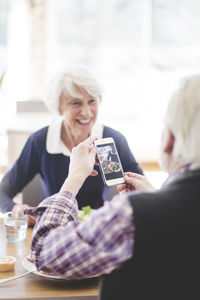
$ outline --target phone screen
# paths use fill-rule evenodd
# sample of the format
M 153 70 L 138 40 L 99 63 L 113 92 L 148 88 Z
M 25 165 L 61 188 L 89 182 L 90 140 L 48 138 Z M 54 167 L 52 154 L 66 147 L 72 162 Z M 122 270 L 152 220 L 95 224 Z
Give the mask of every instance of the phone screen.
M 97 149 L 97 153 L 100 165 L 101 165 L 102 172 L 104 173 L 106 181 L 107 181 L 124 177 L 123 173 L 119 157 L 114 143 L 108 143 L 104 144 L 96 145 Z

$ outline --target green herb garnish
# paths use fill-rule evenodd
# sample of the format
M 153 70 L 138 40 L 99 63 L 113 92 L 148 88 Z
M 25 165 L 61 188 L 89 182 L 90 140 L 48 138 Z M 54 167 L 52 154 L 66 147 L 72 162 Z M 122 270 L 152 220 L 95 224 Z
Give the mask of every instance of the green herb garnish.
M 90 206 L 88 205 L 89 206 L 85 206 L 81 208 L 83 209 L 79 210 L 78 215 L 78 220 L 80 221 L 84 220 L 86 216 L 88 216 L 91 212 L 92 210 Z

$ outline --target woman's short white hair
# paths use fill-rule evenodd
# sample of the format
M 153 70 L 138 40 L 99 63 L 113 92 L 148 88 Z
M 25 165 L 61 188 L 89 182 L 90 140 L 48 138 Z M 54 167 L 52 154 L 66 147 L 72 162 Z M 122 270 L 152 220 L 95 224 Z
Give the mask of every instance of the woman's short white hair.
M 200 167 L 200 75 L 192 75 L 182 79 L 180 82 L 180 85 L 178 89 L 174 94 L 171 99 L 168 106 L 166 117 L 167 124 L 170 129 L 175 137 L 175 143 L 173 151 L 173 160 L 181 165 L 187 164 L 191 164 L 192 168 L 196 168 Z
M 79 98 L 82 91 L 95 98 L 101 100 L 102 96 L 102 87 L 100 83 L 93 74 L 93 73 L 84 67 L 73 66 L 55 74 L 48 84 L 46 89 L 44 101 L 48 109 L 53 112 L 59 113 L 59 108 L 60 98 L 63 93 L 67 97 L 75 98 Z

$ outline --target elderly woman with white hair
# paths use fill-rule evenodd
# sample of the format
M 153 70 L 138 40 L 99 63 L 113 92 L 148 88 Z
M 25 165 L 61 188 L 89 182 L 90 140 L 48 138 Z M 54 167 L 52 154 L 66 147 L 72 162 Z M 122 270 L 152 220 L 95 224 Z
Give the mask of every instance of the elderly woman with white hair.
M 54 119 L 50 125 L 41 129 L 30 136 L 23 149 L 19 157 L 13 166 L 3 178 L 0 185 L 0 210 L 4 212 L 12 210 L 22 212 L 28 205 L 20 205 L 13 202 L 12 198 L 24 188 L 33 178 L 36 174 L 40 174 L 42 185 L 42 199 L 58 192 L 68 174 L 69 168 L 71 150 L 90 135 L 99 138 L 113 137 L 115 141 L 121 160 L 124 171 L 129 171 L 142 174 L 142 170 L 136 161 L 129 148 L 126 138 L 119 132 L 97 122 L 98 110 L 102 95 L 102 90 L 101 86 L 93 74 L 83 67 L 72 67 L 57 74 L 50 82 L 47 91 L 46 104 L 50 110 L 57 113 L 59 117 Z M 79 208 L 89 205 L 93 208 L 98 208 L 103 205 L 105 187 L 100 174 L 97 176 L 87 178 L 77 196 Z

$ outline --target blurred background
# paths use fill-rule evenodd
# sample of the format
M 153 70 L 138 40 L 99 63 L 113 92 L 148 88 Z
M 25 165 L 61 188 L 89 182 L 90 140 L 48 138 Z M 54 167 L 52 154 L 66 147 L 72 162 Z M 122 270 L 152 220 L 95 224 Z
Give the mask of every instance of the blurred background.
M 158 163 L 160 135 L 162 130 L 163 115 L 170 95 L 180 77 L 193 73 L 198 73 L 200 68 L 200 0 L 44 0 L 0 0 L 0 173 L 3 174 L 16 159 L 27 138 L 32 132 L 49 123 L 52 117 L 47 111 L 43 103 L 44 89 L 47 81 L 54 73 L 70 64 L 85 65 L 94 71 L 100 79 L 104 87 L 104 93 L 101 107 L 100 116 L 104 123 L 121 131 L 127 138 L 134 155 L 158 187 L 166 174 L 160 171 Z

